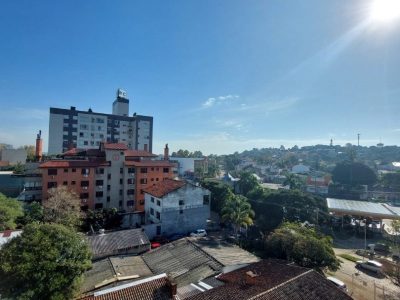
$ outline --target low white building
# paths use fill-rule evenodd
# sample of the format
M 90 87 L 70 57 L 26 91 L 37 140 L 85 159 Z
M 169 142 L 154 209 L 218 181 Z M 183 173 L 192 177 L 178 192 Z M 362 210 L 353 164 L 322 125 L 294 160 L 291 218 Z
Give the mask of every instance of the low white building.
M 310 167 L 302 164 L 299 164 L 292 167 L 292 173 L 297 174 L 305 174 L 310 172 Z
M 196 168 L 202 168 L 205 173 L 207 168 L 204 158 L 196 158 L 176 157 L 170 157 L 169 160 L 172 163 L 176 163 L 177 165 L 177 172 L 180 177 L 188 177 L 193 176 L 196 170 Z
M 210 217 L 210 191 L 206 189 L 187 182 L 178 180 L 166 179 L 148 188 L 144 189 L 145 195 L 145 209 L 146 223 L 151 223 L 156 224 L 156 235 L 162 235 L 185 234 L 197 229 L 206 228 L 207 221 Z
M 5 244 L 11 240 L 12 239 L 22 234 L 22 230 L 5 230 L 7 231 L 0 232 L 0 248 Z

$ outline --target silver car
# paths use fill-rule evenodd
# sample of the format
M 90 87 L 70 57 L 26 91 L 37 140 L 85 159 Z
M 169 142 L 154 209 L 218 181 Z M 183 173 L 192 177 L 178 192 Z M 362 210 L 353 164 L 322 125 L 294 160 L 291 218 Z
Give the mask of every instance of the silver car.
M 379 274 L 382 273 L 382 264 L 378 262 L 373 260 L 368 260 L 370 261 L 357 261 L 357 262 L 356 266 L 359 267 L 375 272 Z

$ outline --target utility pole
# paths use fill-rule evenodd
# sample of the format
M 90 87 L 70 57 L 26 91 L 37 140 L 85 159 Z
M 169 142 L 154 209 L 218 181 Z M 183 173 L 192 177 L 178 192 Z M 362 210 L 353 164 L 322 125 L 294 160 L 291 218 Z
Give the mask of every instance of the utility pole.
M 360 145 L 360 133 L 357 134 L 358 142 L 358 149 Z

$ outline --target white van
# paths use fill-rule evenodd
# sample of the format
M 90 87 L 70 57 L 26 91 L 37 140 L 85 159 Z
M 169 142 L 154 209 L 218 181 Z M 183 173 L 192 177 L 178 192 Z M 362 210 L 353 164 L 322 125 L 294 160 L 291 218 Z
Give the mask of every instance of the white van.
M 338 279 L 334 277 L 329 276 L 328 278 L 327 276 L 327 280 L 328 280 L 335 284 L 337 287 L 345 292 L 347 292 L 347 287 L 345 283 Z

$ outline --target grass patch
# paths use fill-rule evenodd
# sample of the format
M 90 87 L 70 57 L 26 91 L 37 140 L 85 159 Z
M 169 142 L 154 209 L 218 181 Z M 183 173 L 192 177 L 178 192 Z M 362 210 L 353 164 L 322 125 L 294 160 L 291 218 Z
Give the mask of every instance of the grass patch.
M 353 262 L 356 263 L 359 259 L 349 254 L 339 254 L 338 256 L 345 259 Z

